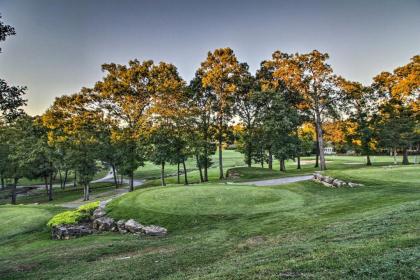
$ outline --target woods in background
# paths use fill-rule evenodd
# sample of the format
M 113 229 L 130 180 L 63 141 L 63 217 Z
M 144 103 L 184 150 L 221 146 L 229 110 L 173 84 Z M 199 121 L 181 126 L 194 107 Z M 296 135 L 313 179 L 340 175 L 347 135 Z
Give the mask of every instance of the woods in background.
M 291 54 L 275 51 L 270 59 L 264 60 L 255 74 L 250 73 L 247 63 L 239 61 L 231 48 L 221 48 L 208 53 L 191 82 L 183 81 L 173 63 L 131 60 L 125 65 L 110 63 L 101 66 L 105 76 L 91 88 L 84 88 L 74 95 L 58 97 L 42 116 L 30 117 L 23 112 L 25 87 L 8 86 L 4 80 L 0 80 L 0 176 L 3 189 L 7 178 L 14 184 L 12 203 L 15 198 L 14 191 L 20 178 L 44 178 L 48 199 L 53 200 L 52 179 L 59 174 L 61 187 L 65 188 L 69 172 L 75 175 L 75 179 L 84 189 L 84 199 L 88 201 L 90 183 L 97 170 L 97 161 L 104 162 L 113 170 L 115 185 L 119 184 L 116 174 L 128 175 L 130 190 L 134 189 L 133 182 L 134 172 L 148 160 L 161 167 L 161 184 L 165 186 L 165 164 L 178 164 L 178 183 L 182 172 L 184 184 L 188 184 L 187 159 L 194 159 L 202 182 L 208 181 L 208 170 L 214 163 L 210 157 L 218 152 L 219 179 L 225 179 L 222 149 L 233 143 L 244 156 L 244 163 L 250 168 L 254 162 L 272 169 L 274 160 L 279 160 L 281 172 L 286 170 L 285 160 L 297 160 L 296 168 L 300 168 L 300 157 L 316 153 L 316 165 L 323 171 L 327 168 L 324 150 L 326 142 L 342 152 L 351 150 L 366 156 L 367 165 L 371 164 L 370 156 L 379 151 L 387 151 L 395 155 L 401 151 L 404 164 L 409 164 L 408 157 L 409 150 L 419 150 L 420 136 L 420 56 L 414 56 L 408 64 L 397 68 L 391 73 L 383 72 L 376 76 L 372 85 L 368 86 L 347 80 L 335 74 L 328 62 L 329 55 L 316 50 L 302 54 Z M 13 28 L 0 22 L 1 42 L 15 33 Z

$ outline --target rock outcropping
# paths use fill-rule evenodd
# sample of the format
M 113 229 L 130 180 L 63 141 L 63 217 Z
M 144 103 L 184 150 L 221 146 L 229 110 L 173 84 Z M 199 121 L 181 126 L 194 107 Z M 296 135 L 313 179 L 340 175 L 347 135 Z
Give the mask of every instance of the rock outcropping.
M 52 228 L 52 239 L 68 240 L 69 239 L 80 237 L 94 233 L 93 232 L 93 231 L 89 225 L 84 225 L 80 224 L 82 225 L 66 225 L 55 227 Z
M 317 172 L 315 173 L 314 174 L 314 181 L 319 182 L 328 187 L 339 188 L 344 187 L 348 187 L 353 188 L 362 186 L 364 185 L 356 183 L 350 182 L 348 182 L 338 179 L 328 176 L 323 175 Z
M 105 205 L 110 201 L 102 201 L 99 205 L 94 211 L 88 222 L 82 224 L 68 225 L 61 225 L 52 228 L 52 239 L 56 239 L 65 240 L 79 237 L 99 232 L 109 231 L 114 232 L 118 232 L 122 234 L 130 233 L 138 235 L 159 236 L 165 236 L 167 233 L 167 229 L 156 225 L 149 225 L 145 226 L 132 219 L 115 221 L 113 218 L 106 216 Z

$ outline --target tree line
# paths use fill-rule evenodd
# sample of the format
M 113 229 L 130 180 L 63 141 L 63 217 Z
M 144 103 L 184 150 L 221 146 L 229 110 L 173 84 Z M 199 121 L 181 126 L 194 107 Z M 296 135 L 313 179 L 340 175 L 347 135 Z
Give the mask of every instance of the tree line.
M 222 151 L 233 135 L 238 150 L 242 152 L 247 166 L 257 163 L 272 169 L 274 160 L 278 160 L 282 171 L 286 169 L 285 160 L 294 159 L 300 169 L 300 157 L 310 153 L 315 146 L 316 164 L 322 170 L 327 169 L 324 150 L 326 125 L 337 122 L 349 141 L 367 158 L 367 164 L 371 165 L 370 156 L 376 149 L 401 150 L 403 154 L 403 164 L 408 164 L 408 149 L 419 142 L 420 56 L 414 56 L 409 63 L 390 72 L 383 72 L 376 76 L 370 86 L 347 80 L 335 74 L 328 63 L 329 55 L 318 51 L 291 54 L 275 51 L 270 59 L 262 61 L 255 74 L 250 73 L 248 65 L 238 60 L 231 48 L 220 48 L 208 53 L 189 84 L 181 78 L 176 67 L 172 63 L 132 60 L 126 65 L 111 63 L 101 65 L 104 77 L 91 88 L 83 88 L 75 94 L 58 97 L 43 115 L 32 117 L 23 112 L 25 87 L 10 87 L 4 80 L 0 81 L 0 106 L 1 112 L 0 135 L 0 173 L 3 189 L 5 179 L 12 179 L 15 189 L 19 179 L 23 177 L 44 179 L 49 200 L 53 199 L 53 178 L 59 175 L 62 188 L 66 187 L 67 176 L 71 169 L 75 181 L 84 187 L 84 199 L 88 201 L 90 183 L 97 170 L 97 161 L 105 162 L 113 170 L 115 185 L 119 184 L 116 173 L 128 175 L 130 192 L 133 188 L 134 172 L 148 160 L 161 167 L 161 185 L 165 185 L 165 165 L 176 164 L 184 177 L 184 183 L 188 185 L 187 159 L 194 159 L 202 183 L 208 181 L 208 170 L 213 165 L 212 156 L 217 153 L 220 180 L 225 178 Z M 2 40 L 14 33 L 1 21 Z M 314 128 L 308 132 L 304 127 Z

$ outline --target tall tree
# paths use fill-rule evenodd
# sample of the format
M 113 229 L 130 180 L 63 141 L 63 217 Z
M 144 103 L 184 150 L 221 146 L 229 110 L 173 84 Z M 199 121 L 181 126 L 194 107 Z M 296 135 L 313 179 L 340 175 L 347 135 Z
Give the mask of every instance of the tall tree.
M 201 74 L 203 86 L 212 90 L 215 98 L 214 107 L 216 118 L 217 135 L 219 158 L 219 178 L 224 179 L 223 162 L 223 141 L 227 126 L 232 114 L 232 107 L 234 100 L 234 96 L 237 90 L 238 82 L 239 77 L 243 68 L 237 59 L 232 49 L 228 48 L 221 48 L 207 54 L 207 58 L 203 63 L 202 61 L 199 71 Z
M 288 92 L 300 94 L 298 100 L 300 100 L 298 107 L 303 112 L 308 112 L 314 123 L 316 128 L 321 170 L 326 170 L 324 151 L 324 144 L 322 126 L 323 123 L 328 116 L 335 115 L 335 109 L 340 100 L 338 92 L 336 89 L 336 78 L 330 65 L 325 62 L 329 57 L 327 53 L 322 53 L 316 50 L 306 54 L 296 54 L 290 55 L 279 51 L 273 52 L 272 59 L 261 63 L 264 69 L 261 81 L 263 90 L 270 89 L 278 90 L 278 88 L 285 87 Z
M 373 88 L 380 97 L 379 114 L 380 115 L 379 122 L 382 143 L 393 148 L 395 156 L 397 147 L 401 148 L 403 152 L 403 164 L 408 164 L 408 150 L 411 145 L 419 139 L 417 127 L 419 126 L 420 118 L 420 55 L 415 55 L 408 64 L 397 68 L 392 73 L 386 72 L 382 72 L 374 78 Z
M 296 133 L 295 133 L 299 124 L 299 116 L 297 110 L 286 100 L 285 96 L 275 92 L 258 92 L 258 98 L 261 105 L 257 118 L 261 125 L 264 136 L 265 139 L 269 139 L 269 154 L 269 161 L 272 161 L 272 156 L 278 159 L 280 163 L 280 170 L 285 172 L 285 161 L 288 159 L 293 159 L 296 155 L 298 140 Z M 272 166 L 272 162 L 268 163 Z
M 164 176 L 164 169 L 166 162 L 174 164 L 183 164 L 185 180 L 187 184 L 185 160 L 188 156 L 187 149 L 185 148 L 187 144 L 185 136 L 188 132 L 187 126 L 190 113 L 188 105 L 188 95 L 185 89 L 185 83 L 179 75 L 175 65 L 162 62 L 152 68 L 152 82 L 154 89 L 154 94 L 149 116 L 149 120 L 152 125 L 153 132 L 151 137 L 153 146 L 152 158 L 154 162 L 160 165 L 162 170 L 161 175 L 162 185 L 165 185 Z
M 133 181 L 135 169 L 144 164 L 144 154 L 138 153 L 145 150 L 140 145 L 146 145 L 139 142 L 143 139 L 147 129 L 147 114 L 151 104 L 155 89 L 152 83 L 151 73 L 153 65 L 153 61 L 148 61 L 140 62 L 136 59 L 128 62 L 128 66 L 111 63 L 102 65 L 102 69 L 106 74 L 101 81 L 97 82 L 94 89 L 97 97 L 97 100 L 105 114 L 118 124 L 118 129 L 112 132 L 114 138 L 123 152 L 124 164 L 121 168 L 129 177 L 130 192 L 134 189 Z
M 53 104 L 42 117 L 43 124 L 48 130 L 48 141 L 51 146 L 66 144 L 72 149 L 72 155 L 74 159 L 75 170 L 78 175 L 77 179 L 84 189 L 84 200 L 89 200 L 90 188 L 90 183 L 97 170 L 96 163 L 98 156 L 98 139 L 97 137 L 100 133 L 102 128 L 100 124 L 103 122 L 104 114 L 98 107 L 94 105 L 92 97 L 88 92 L 84 91 L 83 92 L 74 94 L 70 96 L 64 96 L 57 98 Z
M 253 145 L 256 143 L 257 116 L 260 109 L 260 104 L 255 96 L 255 92 L 256 88 L 255 79 L 248 71 L 248 67 L 246 64 L 242 64 L 243 70 L 239 80 L 237 93 L 235 96 L 234 112 L 239 118 L 242 124 L 243 130 L 242 135 L 243 149 L 242 149 L 245 155 L 245 161 L 248 167 L 251 167 L 253 154 L 256 152 L 257 145 Z
M 204 87 L 202 84 L 202 79 L 201 74 L 198 70 L 195 77 L 190 83 L 188 88 L 190 109 L 192 113 L 192 118 L 191 122 L 194 134 L 193 138 L 194 142 L 193 146 L 197 164 L 201 175 L 200 180 L 204 182 L 208 181 L 208 168 L 210 168 L 213 163 L 211 157 L 216 151 L 216 147 L 213 143 L 212 135 L 215 134 L 213 106 L 216 100 L 212 90 L 208 87 Z
M 339 85 L 344 95 L 346 112 L 349 118 L 348 120 L 356 126 L 353 132 L 347 131 L 347 135 L 351 141 L 359 140 L 361 144 L 361 150 L 364 155 L 366 155 L 366 162 L 369 167 L 372 163 L 371 162 L 370 155 L 372 151 L 372 147 L 375 141 L 375 131 L 373 123 L 377 108 L 376 103 L 377 99 L 370 87 L 364 87 L 361 83 L 347 81 L 341 78 L 339 80 Z
M 11 26 L 6 24 L 2 21 L 1 20 L 2 16 L 0 13 L 0 42 L 5 41 L 7 37 L 11 36 L 16 34 L 14 27 Z M 0 54 L 2 50 L 0 47 Z

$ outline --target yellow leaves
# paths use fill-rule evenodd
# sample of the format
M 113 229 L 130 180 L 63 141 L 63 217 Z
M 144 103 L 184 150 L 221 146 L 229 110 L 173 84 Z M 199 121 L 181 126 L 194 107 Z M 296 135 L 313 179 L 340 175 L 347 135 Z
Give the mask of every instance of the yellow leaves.
M 350 124 L 340 121 L 337 121 L 333 122 L 327 122 L 323 124 L 324 138 L 326 141 L 337 144 L 343 144 L 346 142 L 345 133 L 343 128 L 346 127 L 346 129 L 349 125 Z
M 315 128 L 313 124 L 314 123 L 306 122 L 300 127 L 298 132 L 300 137 L 305 136 L 303 135 L 308 135 L 308 134 L 312 135 L 312 140 L 316 141 L 316 135 Z

